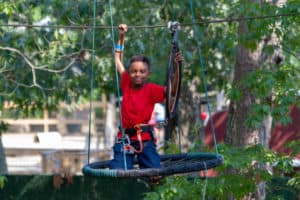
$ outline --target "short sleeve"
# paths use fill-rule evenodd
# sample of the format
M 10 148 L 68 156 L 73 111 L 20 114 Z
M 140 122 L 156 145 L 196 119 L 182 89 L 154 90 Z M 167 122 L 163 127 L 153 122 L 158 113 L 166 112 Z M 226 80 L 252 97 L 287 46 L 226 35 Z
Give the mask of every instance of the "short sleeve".
M 160 103 L 164 101 L 165 97 L 165 86 L 158 85 L 156 84 L 151 84 L 151 90 L 153 103 Z

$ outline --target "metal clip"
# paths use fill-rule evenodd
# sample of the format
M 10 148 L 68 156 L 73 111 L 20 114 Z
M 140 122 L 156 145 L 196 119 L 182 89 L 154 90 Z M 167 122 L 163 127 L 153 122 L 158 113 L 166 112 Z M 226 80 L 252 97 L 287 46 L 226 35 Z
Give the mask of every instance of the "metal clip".
M 135 152 L 132 146 L 131 147 L 131 142 L 129 136 L 127 135 L 126 134 L 124 140 L 123 145 L 123 149 L 126 154 L 134 154 Z
M 169 21 L 168 23 L 168 27 L 171 31 L 172 32 L 176 32 L 176 31 L 181 29 L 180 24 L 179 22 L 175 21 Z

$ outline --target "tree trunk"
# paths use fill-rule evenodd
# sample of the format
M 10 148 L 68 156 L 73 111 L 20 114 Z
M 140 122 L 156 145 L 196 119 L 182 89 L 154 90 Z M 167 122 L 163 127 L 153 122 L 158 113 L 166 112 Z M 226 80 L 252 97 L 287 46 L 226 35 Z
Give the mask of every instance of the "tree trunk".
M 268 130 L 263 128 L 259 129 L 250 127 L 247 127 L 245 123 L 252 105 L 257 101 L 255 94 L 252 93 L 250 88 L 247 88 L 242 82 L 247 76 L 251 72 L 257 70 L 260 66 L 262 43 L 260 43 L 255 51 L 251 51 L 242 46 L 240 43 L 237 48 L 237 59 L 234 75 L 233 85 L 237 86 L 242 93 L 241 99 L 235 102 L 231 101 L 228 112 L 228 118 L 225 137 L 224 142 L 231 145 L 235 147 L 245 147 L 257 144 L 259 143 L 261 139 L 260 134 L 266 135 L 270 133 L 263 132 L 263 133 L 259 130 Z M 248 32 L 248 28 L 247 21 L 242 21 L 239 23 L 238 32 L 241 37 Z M 252 193 L 242 199 L 246 200 L 252 199 Z M 234 169 L 229 169 L 226 173 L 237 173 Z M 234 199 L 234 197 L 230 194 L 228 194 L 228 199 Z M 257 194 L 264 194 L 264 192 L 257 192 Z M 264 188 L 261 190 L 264 191 Z
M 255 94 L 251 94 L 250 88 L 241 85 L 242 80 L 245 79 L 249 72 L 259 69 L 259 63 L 261 52 L 261 45 L 259 45 L 256 51 L 251 51 L 245 48 L 240 44 L 239 44 L 237 48 L 237 60 L 234 75 L 233 85 L 238 86 L 240 91 L 243 91 L 242 97 L 239 101 L 235 102 L 231 102 L 229 108 L 227 125 L 225 139 L 225 143 L 231 144 L 233 146 L 241 147 L 250 145 L 257 144 L 259 140 L 259 130 L 254 128 L 249 128 L 244 124 L 248 116 L 247 115 L 249 111 L 252 104 L 255 103 Z M 242 35 L 248 32 L 247 21 L 241 21 L 239 25 L 238 30 L 239 35 Z

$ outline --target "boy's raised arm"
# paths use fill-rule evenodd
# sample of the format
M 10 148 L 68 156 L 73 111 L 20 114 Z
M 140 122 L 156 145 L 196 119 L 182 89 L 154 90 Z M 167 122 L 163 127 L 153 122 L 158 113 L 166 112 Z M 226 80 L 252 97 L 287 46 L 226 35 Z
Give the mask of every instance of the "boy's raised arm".
M 125 68 L 122 62 L 123 51 L 124 47 L 124 43 L 125 33 L 127 32 L 128 28 L 126 24 L 120 24 L 119 27 L 119 39 L 117 44 L 115 48 L 116 57 L 115 60 L 119 74 L 121 75 L 125 70 Z

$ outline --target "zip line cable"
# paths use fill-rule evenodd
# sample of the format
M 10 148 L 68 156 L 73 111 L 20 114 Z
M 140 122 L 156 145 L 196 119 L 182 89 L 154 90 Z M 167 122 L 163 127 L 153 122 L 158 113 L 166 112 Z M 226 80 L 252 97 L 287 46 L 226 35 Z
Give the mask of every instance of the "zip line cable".
M 300 13 L 290 13 L 288 14 L 269 15 L 263 16 L 253 16 L 237 18 L 228 18 L 222 19 L 208 20 L 204 20 L 191 23 L 183 23 L 182 22 L 181 27 L 187 27 L 196 25 L 201 24 L 222 23 L 226 23 L 243 21 L 248 20 L 261 20 L 273 18 L 290 17 L 300 16 Z M 109 29 L 113 28 L 117 30 L 118 26 L 102 25 L 94 25 L 90 26 L 86 25 L 46 25 L 16 24 L 0 24 L 0 27 L 17 27 L 38 28 L 44 28 L 61 29 L 59 28 L 66 29 L 96 29 Z M 136 29 L 155 28 L 163 28 L 167 26 L 165 24 L 161 25 L 157 24 L 159 25 L 136 25 L 128 26 L 129 29 Z

